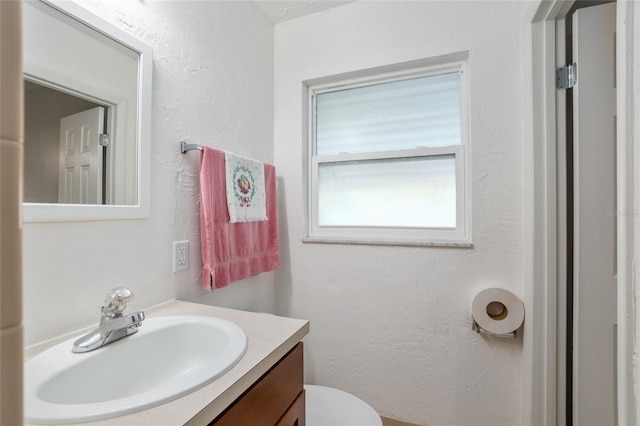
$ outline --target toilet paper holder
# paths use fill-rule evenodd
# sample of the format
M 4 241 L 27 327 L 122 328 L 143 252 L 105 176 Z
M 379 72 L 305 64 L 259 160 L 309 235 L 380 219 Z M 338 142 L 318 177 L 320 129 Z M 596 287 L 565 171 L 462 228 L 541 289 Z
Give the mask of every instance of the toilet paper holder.
M 472 330 L 476 331 L 479 334 L 483 334 L 491 336 L 502 337 L 514 339 L 518 338 L 517 337 L 517 329 L 512 332 L 499 334 L 488 331 L 483 328 L 477 323 L 475 319 L 473 319 L 472 322 Z
M 503 337 L 514 339 L 518 338 L 517 331 L 522 325 L 524 321 L 524 304 L 517 296 L 508 290 L 496 287 L 483 289 L 474 296 L 471 308 L 472 329 L 478 333 L 490 336 Z

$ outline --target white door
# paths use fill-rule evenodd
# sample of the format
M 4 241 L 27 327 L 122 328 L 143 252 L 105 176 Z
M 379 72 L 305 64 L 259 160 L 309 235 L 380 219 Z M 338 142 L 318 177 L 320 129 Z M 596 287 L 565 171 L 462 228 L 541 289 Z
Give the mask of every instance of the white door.
M 577 85 L 573 88 L 574 122 L 574 283 L 573 396 L 573 424 L 582 426 L 593 425 L 603 426 L 616 424 L 616 362 L 615 357 L 616 337 L 616 281 L 615 234 L 616 230 L 615 133 L 616 100 L 615 75 L 615 3 L 577 9 L 573 17 L 573 53 L 577 66 Z
M 60 120 L 60 161 L 58 195 L 59 203 L 88 204 L 102 204 L 103 168 L 103 147 L 99 145 L 99 135 L 103 133 L 104 123 L 104 107 L 98 107 L 65 117 Z

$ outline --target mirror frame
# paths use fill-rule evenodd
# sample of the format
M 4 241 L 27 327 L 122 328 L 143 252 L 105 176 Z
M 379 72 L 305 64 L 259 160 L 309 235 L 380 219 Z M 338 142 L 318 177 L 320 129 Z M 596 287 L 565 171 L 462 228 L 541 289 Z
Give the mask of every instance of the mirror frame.
M 58 222 L 112 220 L 141 219 L 150 218 L 150 159 L 152 72 L 152 47 L 131 35 L 109 23 L 86 9 L 70 1 L 52 0 L 34 0 L 39 1 L 80 22 L 92 29 L 135 51 L 139 55 L 138 82 L 137 93 L 138 97 L 137 156 L 137 204 L 131 205 L 94 205 L 72 204 L 38 203 L 23 203 L 23 222 Z

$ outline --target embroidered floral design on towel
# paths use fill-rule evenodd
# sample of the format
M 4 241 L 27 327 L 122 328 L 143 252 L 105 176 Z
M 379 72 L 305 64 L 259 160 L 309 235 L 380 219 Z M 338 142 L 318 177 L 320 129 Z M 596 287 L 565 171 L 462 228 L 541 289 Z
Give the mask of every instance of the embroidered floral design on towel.
M 226 182 L 227 201 L 230 223 L 264 221 L 268 219 L 266 213 L 264 168 L 264 164 L 259 161 L 227 152 L 225 152 Z
M 233 171 L 234 196 L 240 201 L 240 207 L 250 207 L 256 192 L 255 187 L 255 180 L 251 171 L 248 167 L 242 166 L 236 166 Z

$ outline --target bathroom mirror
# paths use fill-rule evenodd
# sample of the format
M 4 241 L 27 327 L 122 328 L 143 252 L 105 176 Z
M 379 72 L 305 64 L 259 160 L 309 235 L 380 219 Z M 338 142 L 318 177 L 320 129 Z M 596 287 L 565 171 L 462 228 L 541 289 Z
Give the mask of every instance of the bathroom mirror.
M 105 220 L 143 218 L 149 216 L 149 162 L 152 56 L 151 47 L 70 1 L 28 0 L 23 3 L 23 48 L 25 103 L 24 220 L 30 222 Z

